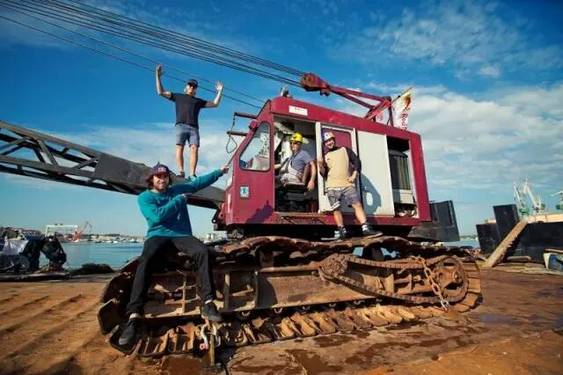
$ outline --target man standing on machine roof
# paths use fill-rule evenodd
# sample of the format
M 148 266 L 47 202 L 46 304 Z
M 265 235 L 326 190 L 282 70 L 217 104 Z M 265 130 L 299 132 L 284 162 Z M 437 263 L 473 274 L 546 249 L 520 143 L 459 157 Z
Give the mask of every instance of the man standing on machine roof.
M 326 149 L 327 150 L 323 158 L 318 160 L 319 172 L 326 180 L 326 193 L 338 228 L 337 235 L 337 239 L 343 239 L 347 237 L 347 232 L 345 228 L 342 213 L 340 209 L 342 200 L 346 204 L 352 206 L 357 220 L 361 223 L 362 235 L 381 235 L 382 232 L 373 230 L 367 221 L 366 215 L 362 205 L 355 186 L 355 182 L 358 176 L 361 172 L 361 162 L 355 153 L 350 149 L 346 147 L 337 147 L 335 137 L 332 132 L 323 132 L 323 142 Z
M 211 108 L 218 107 L 222 97 L 223 88 L 223 84 L 218 81 L 215 86 L 217 92 L 213 101 L 207 101 L 196 97 L 196 93 L 198 86 L 198 82 L 194 79 L 190 79 L 187 83 L 184 89 L 184 93 L 173 93 L 164 89 L 161 82 L 162 69 L 162 65 L 156 66 L 156 87 L 158 95 L 175 102 L 176 110 L 176 121 L 175 125 L 176 133 L 176 161 L 178 168 L 180 177 L 185 177 L 184 166 L 184 147 L 187 141 L 190 148 L 190 172 L 188 180 L 196 177 L 196 168 L 198 160 L 198 151 L 200 142 L 199 127 L 199 113 L 202 108 Z

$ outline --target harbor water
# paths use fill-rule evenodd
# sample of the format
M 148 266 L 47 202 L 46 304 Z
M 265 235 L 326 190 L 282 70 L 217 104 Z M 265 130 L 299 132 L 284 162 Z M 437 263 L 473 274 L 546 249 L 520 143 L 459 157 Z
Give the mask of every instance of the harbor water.
M 67 255 L 67 260 L 65 267 L 73 269 L 78 268 L 84 264 L 88 263 L 107 264 L 115 269 L 119 269 L 130 260 L 140 255 L 142 251 L 143 243 L 102 243 L 84 242 L 82 243 L 63 243 L 63 248 Z
M 64 267 L 73 269 L 78 268 L 84 264 L 89 263 L 107 264 L 115 269 L 119 269 L 130 260 L 140 255 L 142 251 L 143 243 L 102 243 L 84 242 L 82 243 L 63 243 L 63 248 L 67 255 L 67 262 Z M 465 240 L 448 244 L 454 246 L 469 246 L 478 247 L 477 241 L 471 240 Z M 47 262 L 44 256 L 41 263 Z

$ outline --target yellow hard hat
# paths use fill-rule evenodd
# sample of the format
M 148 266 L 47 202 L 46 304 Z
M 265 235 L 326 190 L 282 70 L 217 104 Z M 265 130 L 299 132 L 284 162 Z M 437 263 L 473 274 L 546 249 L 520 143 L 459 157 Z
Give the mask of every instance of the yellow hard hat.
M 291 136 L 290 142 L 296 142 L 303 143 L 303 135 L 297 132 Z

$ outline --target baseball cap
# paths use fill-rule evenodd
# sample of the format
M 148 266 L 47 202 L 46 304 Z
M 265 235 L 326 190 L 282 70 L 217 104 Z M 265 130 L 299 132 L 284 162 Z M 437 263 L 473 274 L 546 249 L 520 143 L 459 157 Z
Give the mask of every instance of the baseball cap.
M 332 132 L 328 131 L 329 132 L 324 132 L 323 135 L 323 142 L 325 142 L 329 140 L 330 139 L 335 138 L 334 134 Z
M 187 83 L 187 85 L 193 86 L 194 87 L 198 87 L 198 81 L 194 79 L 190 79 Z
M 165 173 L 169 175 L 170 174 L 170 170 L 169 169 L 166 165 L 159 163 L 158 163 L 152 167 L 150 175 L 147 178 L 147 180 L 150 180 L 154 175 L 163 174 Z

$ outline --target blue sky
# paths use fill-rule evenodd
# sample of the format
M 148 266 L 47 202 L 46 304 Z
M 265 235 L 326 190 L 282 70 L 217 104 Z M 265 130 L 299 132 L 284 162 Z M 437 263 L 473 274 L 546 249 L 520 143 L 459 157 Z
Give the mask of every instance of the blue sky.
M 422 135 L 430 194 L 432 200 L 454 199 L 462 233 L 475 233 L 474 225 L 492 215 L 492 205 L 512 202 L 512 182 L 527 177 L 552 210 L 557 199 L 549 195 L 563 189 L 563 30 L 560 25 L 563 9 L 561 2 L 495 2 L 429 1 L 405 2 L 361 1 L 255 1 L 243 2 L 177 1 L 173 2 L 96 0 L 88 3 L 145 21 L 209 40 L 305 71 L 313 71 L 332 83 L 381 95 L 395 95 L 411 85 L 415 89 L 409 127 Z M 0 19 L 0 83 L 0 119 L 51 134 L 113 154 L 151 165 L 158 160 L 173 165 L 173 105 L 155 94 L 154 74 L 58 41 Z M 94 232 L 144 233 L 145 225 L 132 196 L 7 175 L 0 175 L 0 225 L 43 228 L 45 224 L 56 222 L 71 224 L 92 223 Z M 224 81 L 226 94 L 233 88 L 264 99 L 277 95 L 281 84 L 132 43 L 111 40 L 162 62 L 165 68 L 171 64 L 202 78 Z M 227 159 L 225 131 L 230 127 L 233 111 L 253 112 L 251 108 L 225 99 L 219 108 L 201 112 L 202 139 L 200 171 L 217 167 Z M 333 97 L 326 99 L 293 88 L 294 97 L 358 113 L 357 106 Z M 195 233 L 210 231 L 211 211 L 190 207 Z M 165 89 L 181 91 L 182 85 L 163 76 Z M 27 19 L 0 7 L 0 14 L 30 23 Z M 212 94 L 201 91 L 198 95 L 211 99 Z

